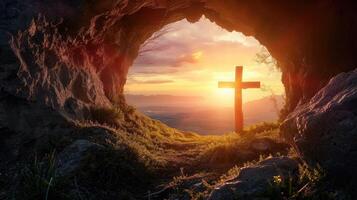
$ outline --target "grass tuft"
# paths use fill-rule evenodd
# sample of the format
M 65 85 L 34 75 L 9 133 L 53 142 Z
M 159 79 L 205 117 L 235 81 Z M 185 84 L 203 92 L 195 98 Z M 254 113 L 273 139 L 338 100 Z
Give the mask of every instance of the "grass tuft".
M 90 118 L 91 120 L 100 124 L 103 124 L 108 125 L 114 127 L 120 127 L 121 122 L 124 121 L 124 116 L 123 112 L 119 109 L 117 108 L 97 107 L 91 107 L 90 110 Z
M 275 176 L 271 182 L 270 182 L 269 186 L 264 194 L 261 195 L 264 197 L 268 197 L 272 199 L 322 199 L 331 200 L 335 199 L 326 191 L 320 190 L 312 195 L 308 194 L 312 188 L 318 187 L 326 181 L 326 175 L 323 169 L 319 166 L 313 168 L 305 164 L 299 164 L 299 171 L 297 176 L 291 175 L 285 178 L 281 176 Z
M 25 199 L 32 200 L 43 199 L 47 200 L 52 199 L 69 199 L 67 195 L 63 191 L 63 180 L 59 179 L 56 175 L 56 171 L 55 152 L 51 153 L 51 154 L 46 156 L 40 160 L 36 155 L 32 164 L 29 165 L 24 168 L 21 174 L 21 181 L 19 193 L 15 195 L 20 199 Z
M 153 168 L 145 162 L 139 153 L 134 151 L 136 150 L 128 147 L 122 147 L 119 149 L 109 148 L 91 153 L 82 164 L 82 169 L 76 175 L 79 183 L 87 188 L 92 188 L 96 190 L 95 194 L 99 194 L 104 191 L 118 195 L 119 194 L 124 194 L 128 197 L 135 198 L 145 193 L 147 188 L 151 185 L 154 179 Z
M 250 135 L 254 135 L 260 133 L 271 132 L 278 129 L 280 125 L 280 123 L 276 122 L 264 122 L 260 123 L 257 124 L 253 125 L 252 125 L 246 128 L 246 130 L 244 130 L 244 133 Z

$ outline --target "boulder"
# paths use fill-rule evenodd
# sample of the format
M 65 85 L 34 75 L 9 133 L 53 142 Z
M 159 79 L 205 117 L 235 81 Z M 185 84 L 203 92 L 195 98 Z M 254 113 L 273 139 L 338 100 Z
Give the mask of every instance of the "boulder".
M 60 112 L 67 117 L 74 119 L 85 119 L 91 106 L 100 107 L 109 107 L 112 105 L 104 93 L 103 86 L 100 76 L 94 69 L 83 62 L 79 63 L 69 63 L 60 57 L 70 55 L 62 55 L 61 48 L 65 42 L 61 40 L 61 36 L 57 34 L 58 29 L 47 22 L 45 18 L 39 17 L 30 24 L 29 28 L 13 37 L 10 43 L 14 55 L 17 62 L 9 64 L 0 71 L 0 86 L 2 86 L 3 90 L 15 96 L 23 98 L 49 107 Z M 71 55 L 76 55 L 72 52 Z
M 63 150 L 58 156 L 57 161 L 57 172 L 59 176 L 64 176 L 69 175 L 74 172 L 78 169 L 80 168 L 82 162 L 90 152 L 94 150 L 103 149 L 104 147 L 100 145 L 91 142 L 87 140 L 77 140 Z
M 270 184 L 273 180 L 274 176 L 280 176 L 283 178 L 281 179 L 288 178 L 298 170 L 298 163 L 296 160 L 286 157 L 273 157 L 260 162 L 253 166 L 242 168 L 238 176 L 227 182 L 215 188 L 210 195 L 208 199 L 211 200 L 226 200 L 241 199 L 253 199 L 257 197 L 267 190 Z
M 357 68 L 356 70 L 340 74 L 331 79 L 327 85 L 323 88 L 308 102 L 299 106 L 286 118 L 281 127 L 281 134 L 297 151 L 302 158 L 311 164 L 319 164 L 325 169 L 327 173 L 344 181 L 348 178 L 353 180 L 357 166 L 357 103 Z
M 287 144 L 283 142 L 277 141 L 267 137 L 262 137 L 264 138 L 257 138 L 252 140 L 249 145 L 250 149 L 257 153 L 263 154 L 272 153 L 270 154 L 279 153 L 277 152 L 283 153 L 287 152 L 290 146 Z

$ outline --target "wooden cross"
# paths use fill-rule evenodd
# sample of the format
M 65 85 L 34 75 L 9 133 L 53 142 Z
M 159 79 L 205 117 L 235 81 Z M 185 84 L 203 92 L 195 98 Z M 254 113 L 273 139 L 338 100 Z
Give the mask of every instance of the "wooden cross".
M 242 99 L 242 89 L 255 88 L 260 88 L 260 82 L 242 82 L 242 74 L 243 68 L 242 66 L 238 66 L 236 67 L 235 76 L 235 82 L 219 82 L 218 85 L 219 88 L 235 88 L 235 130 L 237 134 L 243 130 L 243 120 Z

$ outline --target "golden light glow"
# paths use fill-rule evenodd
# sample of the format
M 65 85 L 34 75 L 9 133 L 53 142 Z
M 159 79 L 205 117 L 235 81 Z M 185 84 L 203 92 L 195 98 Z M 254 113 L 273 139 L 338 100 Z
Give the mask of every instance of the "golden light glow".
M 199 51 L 192 54 L 193 59 L 197 61 L 202 57 L 203 53 L 202 51 Z
M 271 95 L 272 92 L 277 95 L 285 93 L 281 80 L 281 73 L 273 67 L 263 64 L 258 64 L 254 59 L 263 47 L 254 38 L 245 36 L 241 33 L 235 32 L 229 32 L 212 23 L 207 18 L 202 18 L 199 22 L 192 24 L 184 20 L 169 25 L 173 30 L 155 42 L 154 47 L 160 47 L 158 52 L 154 51 L 137 59 L 129 72 L 129 78 L 125 88 L 125 93 L 150 95 L 153 94 L 165 94 L 183 96 L 201 96 L 205 98 L 208 105 L 233 106 L 234 98 L 234 89 L 226 89 L 218 88 L 218 81 L 235 81 L 235 66 L 240 65 L 244 67 L 243 72 L 243 81 L 260 81 L 264 87 L 261 89 L 255 89 L 243 90 L 243 102 L 245 102 Z
M 210 99 L 211 99 L 211 102 L 207 102 L 211 105 L 215 103 L 215 104 L 219 104 L 222 106 L 226 107 L 230 107 L 234 105 L 234 99 L 235 95 L 234 91 L 235 91 L 234 89 L 226 88 L 219 88 L 214 91 L 214 93 Z

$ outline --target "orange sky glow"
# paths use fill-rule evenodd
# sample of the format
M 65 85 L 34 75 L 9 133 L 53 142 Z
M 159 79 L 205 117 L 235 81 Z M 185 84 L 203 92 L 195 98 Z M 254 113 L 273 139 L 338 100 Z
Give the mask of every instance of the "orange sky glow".
M 235 66 L 244 66 L 243 75 L 243 81 L 261 81 L 262 89 L 249 89 L 243 91 L 243 102 L 259 99 L 273 94 L 281 95 L 285 92 L 281 80 L 281 72 L 274 66 L 270 64 L 258 64 L 255 58 L 258 53 L 265 49 L 257 40 L 252 37 L 247 37 L 238 32 L 228 32 L 210 21 L 204 17 L 196 23 L 192 24 L 184 20 L 171 24 L 164 28 L 167 32 L 158 38 L 146 44 L 142 49 L 149 49 L 140 54 L 129 71 L 127 83 L 125 87 L 125 93 L 146 95 L 163 94 L 182 96 L 200 96 L 204 98 L 204 102 L 210 105 L 233 106 L 234 98 L 234 90 L 218 88 L 217 85 L 218 81 L 234 81 Z

